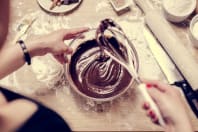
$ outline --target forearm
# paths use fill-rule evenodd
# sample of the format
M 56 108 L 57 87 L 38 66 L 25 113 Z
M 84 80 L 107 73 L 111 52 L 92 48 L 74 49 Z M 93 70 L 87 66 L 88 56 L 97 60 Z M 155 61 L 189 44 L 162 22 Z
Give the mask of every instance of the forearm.
M 24 55 L 22 50 L 19 44 L 15 44 L 17 45 L 12 45 L 8 47 L 2 48 L 0 52 L 1 63 L 0 64 L 0 79 L 6 76 L 19 68 L 23 65 L 24 65 L 25 61 L 24 60 Z
M 169 124 L 168 123 L 166 129 L 165 127 L 165 132 L 194 132 L 191 121 L 190 121 L 189 117 L 186 116 L 186 119 L 185 117 L 177 122 L 173 122 Z M 183 116 L 185 116 L 184 114 Z
M 80 28 L 78 29 L 74 29 L 70 30 L 62 29 L 55 31 L 47 35 L 41 36 L 34 38 L 29 39 L 31 40 L 26 40 L 25 43 L 26 46 L 31 58 L 35 56 L 42 56 L 48 53 L 52 53 L 53 55 L 58 56 L 57 59 L 59 61 L 62 63 L 62 60 L 65 60 L 63 54 L 70 54 L 72 53 L 72 49 L 69 49 L 68 46 L 65 45 L 64 40 L 68 40 L 73 38 L 77 35 L 82 33 L 88 31 L 88 28 Z M 25 63 L 23 50 L 21 48 L 19 44 L 15 44 L 17 45 L 11 45 L 10 47 L 2 48 L 0 52 L 0 79 L 4 77 L 14 71 L 21 67 Z
M 184 122 L 183 123 L 177 124 L 175 127 L 175 132 L 194 132 L 191 121 L 187 119 L 182 121 Z
M 16 43 L 18 44 L 12 45 L 8 46 L 10 47 L 5 47 L 1 49 L 0 54 L 0 79 L 1 79 L 19 68 L 25 64 L 24 53 L 20 45 L 20 44 Z M 25 43 L 26 47 L 31 58 L 33 58 L 35 56 L 41 56 L 46 54 L 47 52 L 47 48 L 45 47 L 45 43 L 39 40 L 27 40 L 23 43 Z
M 171 126 L 166 129 L 165 132 L 194 132 L 192 126 L 187 124 L 187 125 L 180 126 L 180 125 L 175 126 Z

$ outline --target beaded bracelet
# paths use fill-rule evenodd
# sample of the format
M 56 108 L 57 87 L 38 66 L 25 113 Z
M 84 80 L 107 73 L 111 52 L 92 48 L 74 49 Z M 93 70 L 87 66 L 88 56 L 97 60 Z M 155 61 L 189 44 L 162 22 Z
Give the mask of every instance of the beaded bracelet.
M 24 55 L 24 57 L 25 63 L 26 61 L 29 66 L 31 63 L 31 58 L 29 53 L 23 40 L 18 40 L 17 42 L 20 46 L 22 48 Z

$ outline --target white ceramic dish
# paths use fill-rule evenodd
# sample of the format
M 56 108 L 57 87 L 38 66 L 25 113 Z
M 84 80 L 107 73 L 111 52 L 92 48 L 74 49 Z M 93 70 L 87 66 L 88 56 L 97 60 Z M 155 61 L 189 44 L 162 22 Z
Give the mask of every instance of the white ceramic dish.
M 171 21 L 172 22 L 178 23 L 183 21 L 190 16 L 193 11 L 195 10 L 196 6 L 196 0 L 183 0 L 183 2 L 190 2 L 191 3 L 188 7 L 186 4 L 187 3 L 183 3 L 183 6 L 180 0 L 179 3 L 180 1 L 180 5 L 173 0 L 171 1 L 172 3 L 169 3 L 168 0 L 163 0 L 162 5 L 163 12 L 167 20 Z M 174 1 L 176 3 L 173 3 Z M 173 9 L 174 8 L 176 9 Z M 182 9 L 183 8 L 185 9 Z
M 198 15 L 194 16 L 190 23 L 189 33 L 189 37 L 194 47 L 198 48 Z
M 132 4 L 132 0 L 110 0 L 110 2 L 115 10 L 118 12 L 123 10 L 127 8 Z M 124 2 L 122 3 L 124 4 L 120 3 L 122 4 L 118 4 L 118 1 Z
M 45 10 L 48 12 L 55 13 L 66 13 L 73 10 L 79 6 L 81 4 L 82 0 L 78 0 L 80 1 L 77 3 L 72 4 L 68 5 L 66 5 L 56 6 L 54 9 L 50 10 L 50 5 L 51 7 L 52 1 L 50 0 L 37 0 L 38 4 Z

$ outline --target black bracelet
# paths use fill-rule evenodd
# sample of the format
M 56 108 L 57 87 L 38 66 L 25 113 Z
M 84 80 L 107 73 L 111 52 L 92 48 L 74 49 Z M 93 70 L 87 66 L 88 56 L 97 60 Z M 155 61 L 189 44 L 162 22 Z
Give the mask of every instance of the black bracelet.
M 31 58 L 29 53 L 23 40 L 18 40 L 17 42 L 20 46 L 22 48 L 24 55 L 24 57 L 25 63 L 26 61 L 29 66 L 31 63 Z

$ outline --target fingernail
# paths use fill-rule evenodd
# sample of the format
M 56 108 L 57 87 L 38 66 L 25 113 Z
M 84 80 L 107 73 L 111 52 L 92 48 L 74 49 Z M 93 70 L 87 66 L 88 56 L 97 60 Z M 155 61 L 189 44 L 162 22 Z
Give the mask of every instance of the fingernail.
M 153 115 L 153 111 L 151 109 L 149 112 L 150 117 L 151 116 Z
M 146 84 L 146 86 L 148 89 L 152 88 L 153 85 L 151 84 Z
M 143 105 L 143 108 L 147 110 L 147 108 L 148 110 L 150 106 L 149 105 L 146 101 Z
M 153 120 L 154 123 L 159 124 L 159 119 L 156 117 L 154 117 Z
M 150 112 L 149 110 L 149 114 L 151 118 L 155 118 L 156 117 L 155 113 L 151 110 Z

